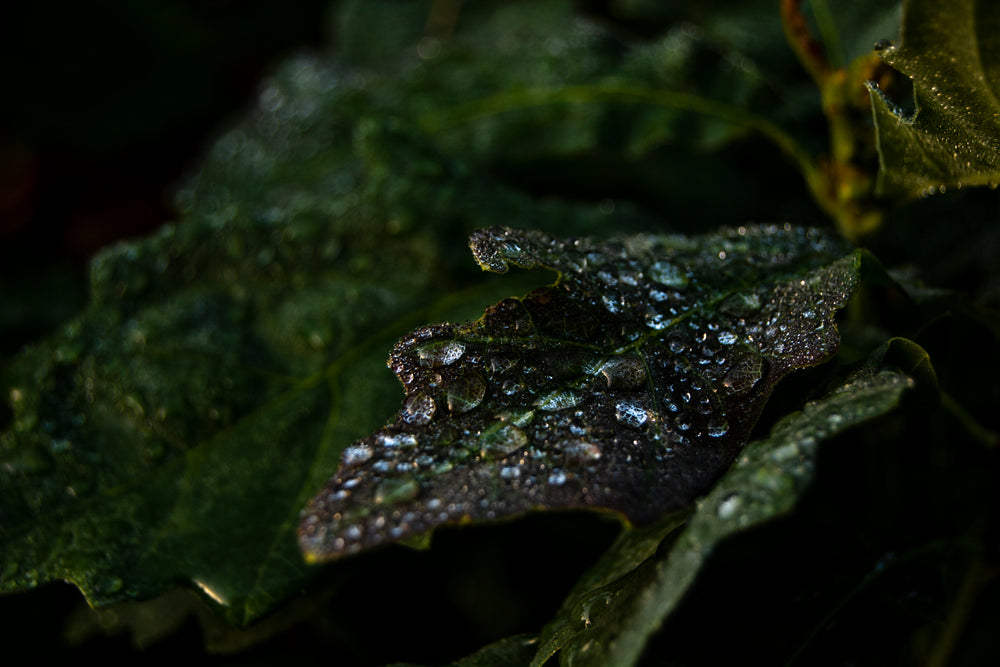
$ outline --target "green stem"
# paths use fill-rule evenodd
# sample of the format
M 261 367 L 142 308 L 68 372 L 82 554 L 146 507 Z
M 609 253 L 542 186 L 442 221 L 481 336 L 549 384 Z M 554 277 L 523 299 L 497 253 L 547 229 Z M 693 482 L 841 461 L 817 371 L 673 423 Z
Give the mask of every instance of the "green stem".
M 870 131 L 865 130 L 851 114 L 852 95 L 861 86 L 863 79 L 858 79 L 859 67 L 835 68 L 831 65 L 824 48 L 813 36 L 802 12 L 803 0 L 781 0 L 780 10 L 787 41 L 806 71 L 810 74 L 820 91 L 823 110 L 829 129 L 829 156 L 818 169 L 820 182 L 812 190 L 818 204 L 835 220 L 842 235 L 855 244 L 881 226 L 882 212 L 867 201 L 873 190 L 873 180 L 870 174 L 856 164 L 859 145 L 871 145 Z M 816 8 L 821 27 L 826 26 L 827 39 L 835 45 L 836 39 L 826 5 L 820 2 Z
M 972 438 L 989 449 L 996 449 L 1000 444 L 1000 434 L 989 429 L 982 425 L 949 394 L 941 391 L 941 404 L 959 423 Z

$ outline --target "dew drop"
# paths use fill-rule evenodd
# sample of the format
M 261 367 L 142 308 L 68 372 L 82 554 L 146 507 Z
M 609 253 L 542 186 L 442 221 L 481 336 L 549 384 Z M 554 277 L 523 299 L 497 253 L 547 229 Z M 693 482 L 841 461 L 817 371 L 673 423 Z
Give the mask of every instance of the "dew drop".
M 563 471 L 559 469 L 555 469 L 548 477 L 548 482 L 550 485 L 559 486 L 563 485 L 567 481 L 568 477 L 567 474 Z
M 650 266 L 649 275 L 652 280 L 660 284 L 671 287 L 680 288 L 684 287 L 688 284 L 689 279 L 685 272 L 677 266 L 665 261 L 659 261 Z
M 719 342 L 724 345 L 730 345 L 734 344 L 737 340 L 737 335 L 730 331 L 723 331 L 718 334 L 717 338 Z
M 572 392 L 564 390 L 555 390 L 538 400 L 536 404 L 539 409 L 547 411 L 558 411 L 574 407 L 581 402 L 581 398 L 576 394 Z
M 521 471 L 519 467 L 515 466 L 508 466 L 500 468 L 500 478 L 511 480 L 512 479 L 517 479 L 520 477 Z
M 416 498 L 419 493 L 419 485 L 413 478 L 387 478 L 378 484 L 375 490 L 374 501 L 378 505 L 391 504 L 395 504 Z
M 353 445 L 345 449 L 342 456 L 342 461 L 345 466 L 351 466 L 366 462 L 372 458 L 373 454 L 373 449 L 367 445 Z
M 731 494 L 722 500 L 718 505 L 716 511 L 718 517 L 723 520 L 730 520 L 738 515 L 742 501 L 739 495 L 735 494 Z
M 724 417 L 716 416 L 709 421 L 707 429 L 707 434 L 711 437 L 722 437 L 728 432 L 729 428 L 728 422 Z
M 467 373 L 453 381 L 447 386 L 446 394 L 449 411 L 454 414 L 461 414 L 472 410 L 481 403 L 485 395 L 486 383 L 482 376 L 477 373 Z
M 599 367 L 598 371 L 606 379 L 608 388 L 621 389 L 634 389 L 644 384 L 647 380 L 647 373 L 645 365 L 640 358 L 631 355 L 612 357 Z
M 640 427 L 648 421 L 650 417 L 648 411 L 636 402 L 628 400 L 621 400 L 616 403 L 616 410 L 615 415 L 619 422 L 628 426 L 635 428 Z
M 466 348 L 462 342 L 454 340 L 448 340 L 444 341 L 432 341 L 421 346 L 416 349 L 419 363 L 421 366 L 434 368 L 449 365 L 461 358 Z
M 512 453 L 523 447 L 528 441 L 526 434 L 516 426 L 508 424 L 494 426 L 484 431 L 477 441 L 481 456 L 485 458 L 499 459 Z
M 384 433 L 377 436 L 376 441 L 380 446 L 390 448 L 409 448 L 414 447 L 419 443 L 414 435 L 406 433 L 392 434 L 386 434 Z
M 619 314 L 622 309 L 622 305 L 619 299 L 616 299 L 608 295 L 604 295 L 602 298 L 602 302 L 610 314 Z
M 422 392 L 408 395 L 404 401 L 400 416 L 406 423 L 417 425 L 423 425 L 429 423 L 433 417 L 436 411 L 436 403 L 432 397 Z
M 581 441 L 577 441 L 567 445 L 564 449 L 565 454 L 570 461 L 577 464 L 582 465 L 595 462 L 602 457 L 602 453 L 599 447 L 595 444 Z

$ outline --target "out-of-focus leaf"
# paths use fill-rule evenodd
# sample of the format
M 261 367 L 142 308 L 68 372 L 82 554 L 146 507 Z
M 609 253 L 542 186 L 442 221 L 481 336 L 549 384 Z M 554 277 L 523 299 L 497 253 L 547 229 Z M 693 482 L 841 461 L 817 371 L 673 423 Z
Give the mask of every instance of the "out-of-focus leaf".
M 438 525 L 497 519 L 536 509 L 609 509 L 640 525 L 690 504 L 728 467 L 744 444 L 774 385 L 788 372 L 826 360 L 840 342 L 833 316 L 854 290 L 861 258 L 817 230 L 761 226 L 733 229 L 701 237 L 633 236 L 602 243 L 585 239 L 557 239 L 542 233 L 498 228 L 474 233 L 470 246 L 483 269 L 505 273 L 510 265 L 559 271 L 557 284 L 492 306 L 479 321 L 464 325 L 442 324 L 419 329 L 400 341 L 389 362 L 407 392 L 400 412 L 387 427 L 345 449 L 342 467 L 309 505 L 300 528 L 300 540 L 308 559 L 329 559 L 428 532 Z
M 768 438 L 749 444 L 736 463 L 704 499 L 700 500 L 688 524 L 673 544 L 662 546 L 660 552 L 643 560 L 632 556 L 633 569 L 621 577 L 622 566 L 608 567 L 629 558 L 622 546 L 631 544 L 627 533 L 609 551 L 582 582 L 592 579 L 598 586 L 580 585 L 570 594 L 557 618 L 542 632 L 541 645 L 533 665 L 541 665 L 558 650 L 561 665 L 631 665 L 637 662 L 649 636 L 654 633 L 679 603 L 709 555 L 723 539 L 789 512 L 812 479 L 819 443 L 895 408 L 906 390 L 914 384 L 909 377 L 895 371 L 868 367 L 820 400 L 813 402 L 776 424 Z M 641 557 L 648 549 L 635 553 Z
M 62 578 L 78 585 L 93 605 L 155 596 L 179 584 L 200 589 L 234 624 L 248 624 L 298 590 L 309 577 L 294 538 L 300 507 L 336 467 L 341 447 L 375 428 L 391 410 L 398 387 L 384 368 L 385 353 L 404 331 L 435 317 L 466 317 L 509 293 L 512 286 L 476 285 L 477 275 L 453 259 L 465 253 L 461 239 L 479 223 L 535 218 L 554 229 L 593 229 L 623 217 L 586 206 L 534 202 L 446 158 L 403 124 L 364 117 L 360 82 L 344 80 L 341 69 L 301 57 L 282 68 L 262 90 L 260 108 L 216 143 L 199 175 L 178 195 L 185 219 L 150 239 L 108 249 L 91 267 L 91 305 L 61 332 L 14 359 L 4 370 L 5 431 L 0 434 L 0 591 L 17 591 Z
M 913 79 L 916 110 L 912 117 L 906 117 L 874 86 L 870 84 L 872 105 L 877 130 L 880 161 L 880 188 L 887 192 L 912 195 L 933 193 L 947 188 L 989 184 L 993 188 L 1000 180 L 1000 4 L 970 0 L 942 3 L 930 0 L 908 0 L 905 4 L 899 45 L 881 45 L 879 52 L 885 62 Z
M 537 645 L 537 638 L 530 635 L 518 635 L 501 640 L 483 648 L 475 653 L 450 663 L 450 667 L 522 667 L 530 661 L 535 653 Z M 419 667 L 419 666 L 406 663 L 396 663 L 389 667 Z

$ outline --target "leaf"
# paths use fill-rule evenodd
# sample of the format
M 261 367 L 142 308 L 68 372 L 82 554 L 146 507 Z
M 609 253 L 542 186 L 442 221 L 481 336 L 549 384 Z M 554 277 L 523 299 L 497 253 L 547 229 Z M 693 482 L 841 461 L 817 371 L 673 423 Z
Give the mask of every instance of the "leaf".
M 899 45 L 887 45 L 877 49 L 885 62 L 913 79 L 916 112 L 908 118 L 873 84 L 869 84 L 880 158 L 879 188 L 884 191 L 910 195 L 931 194 L 947 188 L 989 184 L 993 188 L 1000 180 L 1000 7 L 995 3 L 970 0 L 941 4 L 930 0 L 908 0 L 904 5 L 904 16 Z
M 472 654 L 450 663 L 450 667 L 521 667 L 529 661 L 534 653 L 538 639 L 530 635 L 518 635 L 503 639 L 487 646 Z M 389 667 L 420 667 L 416 665 L 400 663 L 395 663 Z
M 614 511 L 634 524 L 647 524 L 694 501 L 729 466 L 745 442 L 774 385 L 791 370 L 820 363 L 836 351 L 839 339 L 832 317 L 853 291 L 861 258 L 815 230 L 761 226 L 727 230 L 700 238 L 636 236 L 601 243 L 585 239 L 557 239 L 542 233 L 496 228 L 474 234 L 470 246 L 483 269 L 504 273 L 510 266 L 550 268 L 560 273 L 556 284 L 492 306 L 479 321 L 465 325 L 441 324 L 417 330 L 397 344 L 389 360 L 406 393 L 401 411 L 386 427 L 345 449 L 341 469 L 308 505 L 300 527 L 300 541 L 308 559 L 325 560 L 428 532 L 440 525 L 499 519 L 538 509 L 597 509 Z
M 314 574 L 302 561 L 295 538 L 299 509 L 334 469 L 343 445 L 369 432 L 391 411 L 397 386 L 384 369 L 384 352 L 408 329 L 432 317 L 465 317 L 510 292 L 482 282 L 451 258 L 463 252 L 460 240 L 478 222 L 539 215 L 556 228 L 587 229 L 610 220 L 591 206 L 539 205 L 447 158 L 399 123 L 369 119 L 359 110 L 356 88 L 329 88 L 334 69 L 312 58 L 292 60 L 266 84 L 261 109 L 218 141 L 198 176 L 180 192 L 184 220 L 151 238 L 106 250 L 91 266 L 91 302 L 82 316 L 6 365 L 0 383 L 10 412 L 0 433 L 0 591 L 17 591 L 64 579 L 78 586 L 92 605 L 154 597 L 178 585 L 196 588 L 234 624 L 247 625 L 302 588 Z
M 654 555 L 655 539 L 663 535 L 663 529 L 633 536 L 627 530 L 568 597 L 556 619 L 542 632 L 540 648 L 532 665 L 540 665 L 559 650 L 561 664 L 584 665 L 635 665 L 647 641 L 675 609 L 712 552 L 725 539 L 789 512 L 812 479 L 819 443 L 894 409 L 914 382 L 902 373 L 870 366 L 833 391 L 776 424 L 768 438 L 749 444 L 733 467 L 697 506 L 689 522 L 673 544 L 663 546 Z M 644 543 L 645 549 L 634 549 L 636 542 Z

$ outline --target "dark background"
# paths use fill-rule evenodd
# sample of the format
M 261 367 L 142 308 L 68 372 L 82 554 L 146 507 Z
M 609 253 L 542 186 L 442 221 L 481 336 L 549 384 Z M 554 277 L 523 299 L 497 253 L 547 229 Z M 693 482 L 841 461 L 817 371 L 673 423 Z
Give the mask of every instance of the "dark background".
M 172 185 L 193 168 L 218 131 L 253 103 L 259 81 L 270 66 L 292 51 L 321 45 L 327 24 L 328 0 L 301 0 L 290 4 L 269 0 L 98 0 L 94 2 L 5 3 L 0 12 L 0 61 L 4 77 L 0 121 L 0 353 L 4 357 L 63 321 L 84 303 L 86 261 L 100 248 L 119 239 L 141 235 L 172 219 Z

